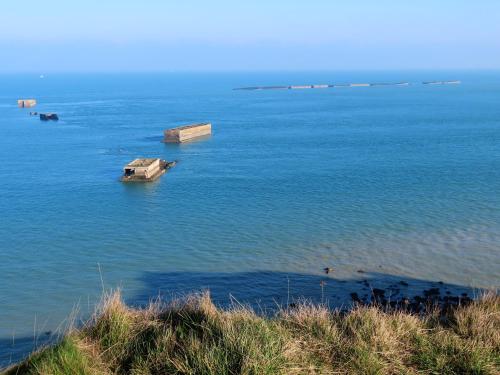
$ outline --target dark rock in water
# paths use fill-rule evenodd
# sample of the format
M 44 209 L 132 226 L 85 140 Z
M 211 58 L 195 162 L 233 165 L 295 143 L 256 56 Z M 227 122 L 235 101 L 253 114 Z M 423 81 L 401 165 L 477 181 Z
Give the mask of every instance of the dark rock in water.
M 38 116 L 41 118 L 39 119 L 43 121 L 54 120 L 56 121 L 59 120 L 58 115 L 54 113 L 49 113 L 43 114 L 43 113 Z
M 400 293 L 400 289 L 398 288 L 390 288 L 390 291 L 392 295 L 396 295 Z
M 374 288 L 372 291 L 372 298 L 374 303 L 385 305 L 387 304 L 387 300 L 385 298 L 385 290 L 377 288 Z
M 449 296 L 445 296 L 443 299 L 441 306 L 442 312 L 444 314 L 446 314 L 452 311 L 457 307 L 461 305 L 467 305 L 473 302 L 472 298 L 467 297 Z
M 409 305 L 409 310 L 415 313 L 418 313 L 423 310 L 423 306 L 424 306 L 422 303 L 414 302 Z
M 443 285 L 444 284 L 443 281 L 438 281 L 438 284 Z
M 473 299 L 469 298 L 466 292 L 459 296 L 450 295 L 451 291 L 446 291 L 446 295 L 442 296 L 440 288 L 431 288 L 423 291 L 421 295 L 415 295 L 411 297 L 407 295 L 401 296 L 400 291 L 397 285 L 404 285 L 399 282 L 385 289 L 377 288 L 370 288 L 370 294 L 363 294 L 361 299 L 359 294 L 354 292 L 350 294 L 351 299 L 356 303 L 371 306 L 376 306 L 382 308 L 386 311 L 395 311 L 402 310 L 416 314 L 422 314 L 433 311 L 438 311 L 440 318 L 450 315 L 457 307 L 472 303 Z M 368 279 L 361 282 L 368 284 Z
M 473 302 L 473 301 L 474 300 L 469 297 L 464 297 L 460 299 L 460 304 L 465 305 L 467 305 Z
M 365 273 L 365 271 L 360 269 L 356 271 L 359 273 Z
M 328 274 L 329 274 L 329 273 L 334 271 L 334 269 L 330 267 L 325 267 L 324 270 L 325 273 Z
M 413 298 L 416 303 L 421 303 L 425 302 L 425 299 L 420 296 L 416 295 L 417 296 L 413 296 L 415 297 Z
M 370 306 L 377 306 L 382 308 L 387 311 L 393 311 L 402 310 L 417 314 L 423 314 L 432 311 L 438 311 L 441 318 L 445 317 L 451 313 L 458 307 L 472 303 L 474 299 L 468 298 L 467 293 L 463 293 L 459 296 L 450 295 L 451 291 L 446 291 L 446 295 L 442 297 L 440 288 L 431 288 L 423 291 L 421 295 L 414 295 L 413 297 L 401 296 L 400 291 L 397 285 L 409 285 L 405 283 L 398 282 L 385 289 L 377 288 L 370 289 L 371 300 L 365 293 L 362 300 L 356 292 L 350 294 L 352 300 L 359 303 Z M 369 284 L 366 279 L 361 282 Z M 389 292 L 390 294 L 386 297 Z
M 424 290 L 424 292 L 423 292 L 426 297 L 432 297 L 439 296 L 440 294 L 440 289 L 438 288 L 431 288 L 427 290 Z
M 456 296 L 445 296 L 443 299 L 444 302 L 447 303 L 454 304 L 458 304 L 460 300 L 460 298 Z
M 362 300 L 361 300 L 356 292 L 352 292 L 354 293 L 350 293 L 350 296 L 353 301 L 357 303 L 362 303 Z
M 406 282 L 402 280 L 398 282 L 400 283 L 399 284 L 403 286 L 407 286 L 406 287 L 410 285 Z

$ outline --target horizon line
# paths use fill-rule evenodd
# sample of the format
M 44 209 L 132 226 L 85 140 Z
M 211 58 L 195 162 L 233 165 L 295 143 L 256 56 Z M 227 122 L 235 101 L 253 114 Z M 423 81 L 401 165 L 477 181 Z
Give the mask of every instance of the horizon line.
M 129 70 L 66 70 L 48 71 L 38 70 L 0 71 L 0 75 L 22 74 L 37 75 L 60 74 L 150 74 L 200 73 L 204 74 L 211 73 L 319 73 L 342 72 L 412 72 L 435 71 L 466 72 L 474 71 L 481 72 L 487 72 L 500 71 L 500 67 L 491 68 L 477 67 L 462 68 L 452 67 L 446 68 L 441 67 L 437 68 L 373 68 L 369 69 L 355 68 L 314 69 L 222 69 L 173 69 Z

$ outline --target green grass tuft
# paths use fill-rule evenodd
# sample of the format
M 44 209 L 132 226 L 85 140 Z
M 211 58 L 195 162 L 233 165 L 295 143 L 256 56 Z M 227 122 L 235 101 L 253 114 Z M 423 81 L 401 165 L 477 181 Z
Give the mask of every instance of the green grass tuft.
M 6 371 L 6 375 L 23 374 L 63 375 L 72 374 L 78 375 L 93 374 L 104 374 L 108 372 L 99 370 L 93 362 L 91 356 L 87 353 L 79 339 L 76 335 L 70 334 L 64 338 L 61 342 L 54 346 L 45 349 L 32 355 L 20 365 L 11 369 Z

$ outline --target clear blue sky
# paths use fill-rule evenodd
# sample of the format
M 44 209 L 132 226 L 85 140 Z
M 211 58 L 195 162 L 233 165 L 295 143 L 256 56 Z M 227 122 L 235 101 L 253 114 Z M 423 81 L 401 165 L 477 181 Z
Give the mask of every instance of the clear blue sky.
M 270 70 L 401 69 L 500 69 L 500 0 L 342 0 L 245 0 L 23 0 L 18 1 L 2 1 L 0 8 L 0 72 L 28 71 L 33 72 L 74 71 Z

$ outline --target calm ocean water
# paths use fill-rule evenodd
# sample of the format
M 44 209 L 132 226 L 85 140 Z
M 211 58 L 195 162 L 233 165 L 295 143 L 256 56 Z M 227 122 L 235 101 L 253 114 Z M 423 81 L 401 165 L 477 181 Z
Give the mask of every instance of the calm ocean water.
M 333 306 L 348 305 L 350 291 L 363 292 L 358 280 L 369 279 L 374 288 L 403 280 L 409 283 L 407 294 L 415 293 L 442 280 L 444 289 L 472 293 L 480 288 L 500 287 L 500 72 L 424 72 L 379 73 L 84 75 L 0 76 L 0 158 L 2 162 L 0 192 L 0 366 L 20 358 L 36 343 L 54 335 L 74 308 L 87 315 L 104 288 L 121 287 L 128 303 L 141 305 L 159 294 L 169 296 L 209 287 L 217 304 L 227 304 L 232 298 L 266 308 L 301 296 L 321 300 L 320 281 L 327 280 L 322 296 Z M 120 184 L 121 167 L 135 157 L 157 157 L 180 160 L 176 167 L 153 184 Z M 359 82 L 406 81 L 418 83 L 410 86 L 283 91 L 233 91 L 232 87 L 285 84 Z M 213 137 L 184 145 L 166 145 L 160 142 L 165 128 L 198 121 L 212 121 Z M 37 112 L 52 111 L 59 113 L 60 122 L 42 122 L 16 106 L 17 98 L 38 98 Z M 462 79 L 462 85 L 422 86 L 420 80 Z M 323 267 L 333 267 L 335 271 L 325 276 Z

